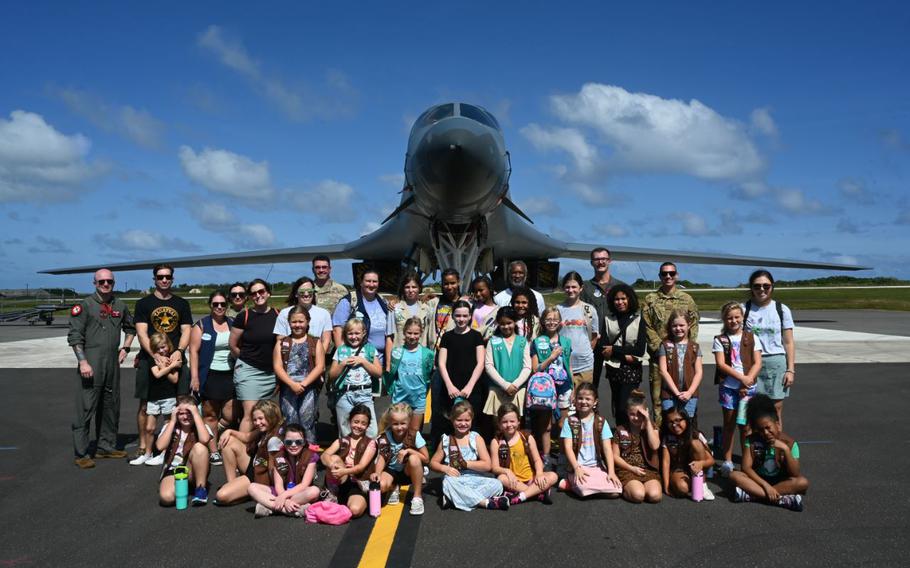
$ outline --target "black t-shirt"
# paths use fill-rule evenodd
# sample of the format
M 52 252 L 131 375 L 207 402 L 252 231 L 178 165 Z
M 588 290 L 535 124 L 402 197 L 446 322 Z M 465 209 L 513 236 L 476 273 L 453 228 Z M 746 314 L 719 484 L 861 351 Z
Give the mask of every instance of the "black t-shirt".
M 166 300 L 162 300 L 152 293 L 136 302 L 134 319 L 135 323 L 148 323 L 148 333 L 149 337 L 155 333 L 164 333 L 168 335 L 175 349 L 179 346 L 181 331 L 181 325 L 193 325 L 193 319 L 189 303 L 185 299 L 173 295 Z M 140 359 L 148 359 L 152 358 L 143 350 L 139 353 Z
M 458 388 L 463 388 L 467 385 L 476 366 L 476 347 L 484 344 L 483 337 L 478 331 L 471 329 L 467 333 L 459 334 L 452 330 L 442 336 L 440 347 L 447 349 L 446 367 L 452 384 Z
M 233 321 L 234 328 L 242 330 L 240 353 L 238 359 L 262 371 L 271 372 L 273 368 L 273 353 L 276 337 L 273 332 L 278 314 L 277 309 L 269 308 L 267 312 L 261 313 L 251 309 L 242 310 Z

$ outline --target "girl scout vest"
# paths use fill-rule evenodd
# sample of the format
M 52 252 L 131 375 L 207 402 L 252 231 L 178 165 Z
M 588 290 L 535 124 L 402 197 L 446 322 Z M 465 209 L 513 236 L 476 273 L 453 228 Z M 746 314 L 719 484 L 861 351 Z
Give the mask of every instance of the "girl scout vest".
M 511 351 L 508 350 L 505 339 L 499 336 L 495 336 L 490 339 L 489 348 L 493 350 L 493 361 L 496 369 L 505 381 L 510 383 L 516 380 L 523 367 L 524 350 L 528 342 L 523 336 L 515 335 Z
M 392 459 L 392 444 L 389 439 L 392 435 L 390 431 L 386 431 L 381 434 L 377 440 L 377 453 L 383 457 L 387 467 Z M 405 435 L 403 442 L 403 449 L 416 449 L 416 431 L 412 431 L 409 429 Z
M 603 454 L 603 449 L 601 441 L 605 420 L 601 415 L 595 413 L 593 423 L 593 437 L 596 453 L 598 465 L 603 468 L 607 464 Z M 570 415 L 567 419 L 572 436 L 573 450 L 577 459 L 581 449 L 582 441 L 582 420 L 575 415 Z
M 683 384 L 685 389 L 690 388 L 695 374 L 695 368 L 697 360 L 697 344 L 693 341 L 689 341 L 683 361 Z M 675 385 L 680 385 L 679 376 L 678 351 L 677 346 L 674 342 L 669 340 L 664 342 L 664 348 L 666 352 L 667 360 L 667 369 Z M 673 395 L 668 386 L 662 382 L 661 387 L 661 400 L 673 399 Z
M 287 370 L 291 351 L 293 344 L 293 339 L 290 337 L 283 337 L 280 341 L 280 353 L 284 369 Z M 316 345 L 319 339 L 308 334 L 306 339 L 307 347 L 308 371 L 315 368 L 316 350 Z
M 359 464 L 371 441 L 367 436 L 363 436 L 357 443 L 354 452 L 354 465 Z M 345 461 L 350 452 L 351 446 L 351 438 L 347 436 L 339 440 L 339 449 L 336 455 L 340 457 Z
M 743 330 L 740 342 L 740 355 L 743 368 L 743 374 L 748 374 L 754 363 L 754 356 L 755 342 L 753 332 Z M 732 342 L 728 334 L 722 334 L 714 337 L 721 345 L 723 349 L 725 363 L 729 366 L 732 366 Z M 714 384 L 720 384 L 724 379 L 725 375 L 721 372 L 719 368 L 715 368 Z
M 190 452 L 198 440 L 195 429 L 195 426 L 187 434 L 181 446 L 180 442 L 181 436 L 181 430 L 174 428 L 169 446 L 166 450 L 163 464 L 162 477 L 170 468 L 182 465 L 186 465 Z M 181 457 L 179 463 L 173 463 L 175 458 L 179 454 Z
M 503 435 L 499 438 L 498 456 L 500 468 L 511 469 L 511 450 L 507 438 Z M 533 468 L 534 467 L 528 442 L 529 431 L 518 430 L 518 434 L 525 454 L 531 467 L 532 473 L 534 473 Z
M 621 455 L 625 458 L 635 442 L 635 436 L 624 426 L 618 426 L 616 434 L 617 442 L 620 448 Z M 647 465 L 655 470 L 659 470 L 659 462 L 656 450 L 651 450 L 647 443 L 646 437 L 640 434 L 637 436 L 641 449 L 642 457 Z
M 346 344 L 343 344 L 337 348 L 335 358 L 342 360 L 355 355 L 359 355 L 368 360 L 375 360 L 376 349 L 372 344 L 365 342 L 360 347 L 354 348 Z M 349 368 L 346 368 L 334 382 L 333 388 L 336 392 L 344 389 Z M 374 387 L 375 387 L 376 378 L 370 377 Z
M 312 452 L 305 444 L 303 450 L 299 456 L 295 459 L 284 446 L 277 454 L 274 461 L 276 470 L 282 478 L 284 487 L 287 488 L 290 481 L 296 484 L 300 484 L 304 478 L 306 470 L 312 459 Z
M 541 335 L 536 338 L 533 343 L 535 351 L 538 357 L 539 363 L 550 357 L 552 350 L 550 338 L 545 335 Z M 559 344 L 562 349 L 561 359 L 562 359 L 563 368 L 567 371 L 570 369 L 570 357 L 572 349 L 570 340 L 567 337 L 559 336 Z
M 383 379 L 387 389 L 390 390 L 398 377 L 398 372 L 403 355 L 405 351 L 405 347 L 394 347 L 391 353 L 390 371 L 384 375 Z M 435 352 L 423 345 L 418 345 L 418 351 L 420 355 L 421 368 L 424 381 L 429 386 L 433 373 L 435 359 Z

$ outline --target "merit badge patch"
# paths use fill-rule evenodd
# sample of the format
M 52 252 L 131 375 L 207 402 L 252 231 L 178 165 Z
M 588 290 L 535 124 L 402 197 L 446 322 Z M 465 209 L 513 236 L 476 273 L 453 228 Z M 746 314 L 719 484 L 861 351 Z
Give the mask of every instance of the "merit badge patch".
M 82 306 L 77 304 L 72 307 L 71 311 L 71 315 L 74 316 L 78 316 L 82 311 Z

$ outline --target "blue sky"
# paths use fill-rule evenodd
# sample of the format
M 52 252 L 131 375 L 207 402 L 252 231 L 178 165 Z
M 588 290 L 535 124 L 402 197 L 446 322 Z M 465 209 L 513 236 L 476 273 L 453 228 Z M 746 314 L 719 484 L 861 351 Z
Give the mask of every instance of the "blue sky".
M 859 263 L 876 267 L 866 274 L 910 277 L 910 78 L 910 8 L 899 2 L 754 3 L 649 3 L 633 7 L 600 3 L 457 3 L 274 3 L 265 8 L 215 3 L 160 3 L 144 6 L 31 2 L 5 5 L 0 35 L 0 287 L 68 285 L 88 290 L 91 276 L 38 276 L 38 269 L 101 262 L 347 241 L 374 227 L 397 203 L 409 125 L 427 106 L 452 99 L 472 102 L 490 109 L 502 123 L 513 165 L 512 196 L 547 233 L 574 241 Z M 178 280 L 194 282 L 242 280 L 269 273 L 271 279 L 292 280 L 309 266 L 279 265 L 180 270 Z M 681 266 L 683 278 L 727 285 L 743 281 L 747 268 Z M 656 263 L 617 263 L 613 269 L 623 280 L 656 273 Z M 148 273 L 121 273 L 119 283 L 151 285 Z M 822 276 L 824 272 L 777 269 L 778 278 Z M 335 276 L 349 282 L 348 264 L 338 262 Z M 561 267 L 589 271 L 585 263 L 567 261 Z

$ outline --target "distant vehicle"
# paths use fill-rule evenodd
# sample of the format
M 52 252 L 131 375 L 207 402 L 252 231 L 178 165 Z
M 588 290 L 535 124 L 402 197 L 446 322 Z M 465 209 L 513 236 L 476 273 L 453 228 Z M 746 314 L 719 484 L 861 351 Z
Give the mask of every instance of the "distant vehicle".
M 366 264 L 380 271 L 382 283 L 392 289 L 405 269 L 416 269 L 425 276 L 442 269 L 455 268 L 467 283 L 472 275 L 491 273 L 498 282 L 504 281 L 505 266 L 512 260 L 524 260 L 529 267 L 528 284 L 542 288 L 555 288 L 559 265 L 552 258 L 587 259 L 594 246 L 607 245 L 616 261 L 663 261 L 772 267 L 812 268 L 831 270 L 860 270 L 866 267 L 846 264 L 620 246 L 602 242 L 597 244 L 567 242 L 544 233 L 531 226 L 533 222 L 511 199 L 509 183 L 511 163 L 499 122 L 488 111 L 475 105 L 454 102 L 432 106 L 415 121 L 410 134 L 404 168 L 405 180 L 399 205 L 374 232 L 347 243 L 113 263 L 43 270 L 51 274 L 87 273 L 103 267 L 115 270 L 146 269 L 163 262 L 178 267 L 305 262 L 317 255 L 363 260 L 353 266 L 355 281 Z M 378 207 L 377 203 L 366 202 L 355 205 L 366 209 Z
M 39 305 L 32 308 L 10 312 L 0 313 L 0 323 L 7 323 L 21 320 L 25 320 L 30 325 L 34 325 L 42 320 L 48 326 L 53 323 L 55 312 L 61 310 L 69 310 L 70 306 L 59 304 L 45 304 Z

